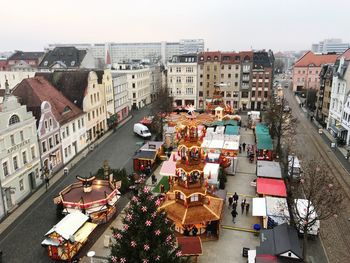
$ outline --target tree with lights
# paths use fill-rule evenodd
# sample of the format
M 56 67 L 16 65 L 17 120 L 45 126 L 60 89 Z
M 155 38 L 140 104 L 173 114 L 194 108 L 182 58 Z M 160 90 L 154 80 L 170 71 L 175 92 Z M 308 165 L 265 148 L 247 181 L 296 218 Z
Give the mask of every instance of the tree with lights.
M 113 236 L 115 240 L 111 249 L 111 254 L 109 258 L 109 262 L 114 263 L 151 263 L 155 262 L 164 263 L 181 263 L 187 261 L 181 257 L 181 252 L 176 243 L 174 232 L 174 226 L 172 222 L 168 220 L 164 211 L 158 211 L 161 201 L 160 197 L 156 197 L 150 192 L 149 188 L 145 187 L 138 196 L 134 196 L 125 210 L 126 214 L 122 221 L 123 225 L 122 229 L 113 228 Z

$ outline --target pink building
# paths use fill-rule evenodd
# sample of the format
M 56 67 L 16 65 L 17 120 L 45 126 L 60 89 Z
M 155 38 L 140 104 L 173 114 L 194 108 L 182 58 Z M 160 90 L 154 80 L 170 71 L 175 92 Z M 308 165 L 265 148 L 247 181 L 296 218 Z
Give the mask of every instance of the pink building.
M 309 51 L 296 61 L 293 70 L 293 91 L 299 91 L 307 89 L 314 89 L 319 90 L 320 82 L 319 75 L 323 64 L 327 64 L 329 63 L 333 64 L 337 59 L 338 55 L 334 54 L 315 54 Z

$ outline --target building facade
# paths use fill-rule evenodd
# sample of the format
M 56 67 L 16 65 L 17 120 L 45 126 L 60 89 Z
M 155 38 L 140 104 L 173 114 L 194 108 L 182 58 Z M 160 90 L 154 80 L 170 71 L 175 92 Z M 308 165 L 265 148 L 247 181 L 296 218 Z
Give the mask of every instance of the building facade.
M 162 75 L 165 70 L 164 66 L 162 65 L 157 64 L 153 64 L 151 65 L 150 66 L 150 84 L 151 102 L 152 102 L 157 99 L 157 95 L 160 89 L 163 88 L 162 77 Z
M 19 104 L 16 97 L 10 94 L 9 88 L 7 88 L 3 103 L 1 104 L 0 119 L 0 160 L 1 164 L 0 177 L 1 204 L 0 213 L 0 217 L 4 216 L 35 189 L 42 184 L 43 179 L 40 175 L 40 158 L 36 129 L 36 121 L 31 112 L 27 111 L 26 106 Z
M 129 116 L 129 112 L 131 108 L 131 100 L 129 100 L 128 91 L 128 87 L 127 74 L 121 73 L 113 73 L 112 75 L 113 79 L 114 99 L 115 111 L 117 118 L 117 123 L 119 123 Z
M 317 95 L 317 106 L 316 117 L 319 122 L 323 125 L 327 123 L 328 119 L 331 97 L 332 85 L 333 77 L 334 65 L 332 64 L 326 64 L 322 66 L 320 74 L 320 90 Z
M 327 128 L 330 130 L 334 137 L 338 137 L 345 141 L 347 145 L 349 145 L 350 137 L 350 133 L 348 128 L 348 124 L 350 121 L 350 115 L 344 109 L 349 108 L 348 101 L 348 97 L 350 89 L 350 69 L 349 65 L 350 61 L 350 49 L 339 56 L 334 65 L 334 68 L 332 84 L 331 98 Z
M 292 76 L 293 84 L 293 91 L 300 91 L 304 90 L 313 89 L 318 91 L 320 87 L 320 82 L 319 75 L 323 64 L 331 64 L 335 62 L 338 56 L 334 54 L 328 54 L 324 55 L 320 54 L 315 54 L 309 50 L 301 57 L 296 61 L 293 70 L 293 78 Z
M 15 53 L 10 56 L 7 60 L 7 70 L 12 71 L 36 71 L 38 67 L 40 62 L 44 55 L 44 52 L 30 52 L 16 51 Z
M 326 39 L 316 44 L 312 44 L 312 52 L 317 53 L 324 54 L 331 53 L 335 53 L 340 54 L 344 52 L 349 48 L 350 48 L 350 44 L 348 43 L 343 43 L 341 39 Z
M 139 64 L 121 63 L 116 65 L 114 70 L 112 70 L 112 73 L 122 73 L 126 74 L 127 78 L 128 86 L 128 95 L 131 102 L 133 108 L 137 108 L 140 109 L 152 102 L 151 101 L 150 79 L 151 73 L 150 67 Z
M 197 107 L 197 98 L 198 94 L 197 87 L 197 54 L 188 54 L 184 55 L 174 56 L 171 62 L 168 63 L 168 84 L 167 84 L 169 95 L 170 93 L 177 107 L 182 108 L 191 105 Z

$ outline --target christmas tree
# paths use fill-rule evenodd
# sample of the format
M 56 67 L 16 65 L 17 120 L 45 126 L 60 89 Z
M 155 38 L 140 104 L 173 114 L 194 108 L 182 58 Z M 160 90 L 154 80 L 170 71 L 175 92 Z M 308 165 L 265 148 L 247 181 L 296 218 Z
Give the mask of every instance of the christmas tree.
M 172 222 L 168 220 L 164 211 L 157 210 L 161 203 L 161 199 L 155 196 L 150 192 L 149 188 L 145 187 L 138 196 L 134 196 L 126 208 L 126 216 L 122 219 L 123 225 L 122 229 L 113 228 L 113 236 L 115 240 L 112 246 L 109 261 L 112 263 L 151 263 L 155 262 L 164 263 L 178 263 L 187 262 L 181 256 L 181 252 L 176 243 L 174 232 L 174 226 Z

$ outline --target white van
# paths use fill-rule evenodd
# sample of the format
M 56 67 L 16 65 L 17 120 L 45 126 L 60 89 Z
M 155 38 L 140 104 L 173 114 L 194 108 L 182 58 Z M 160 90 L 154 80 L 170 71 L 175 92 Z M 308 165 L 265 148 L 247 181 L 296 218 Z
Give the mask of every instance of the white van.
M 288 174 L 290 178 L 293 174 L 293 179 L 295 180 L 299 180 L 301 175 L 302 171 L 299 159 L 298 160 L 297 156 L 293 156 L 289 155 L 288 158 Z M 293 173 L 292 171 L 293 169 Z
M 151 136 L 151 134 L 148 128 L 144 125 L 140 123 L 136 123 L 135 125 L 134 123 L 134 133 L 144 138 L 150 138 Z

